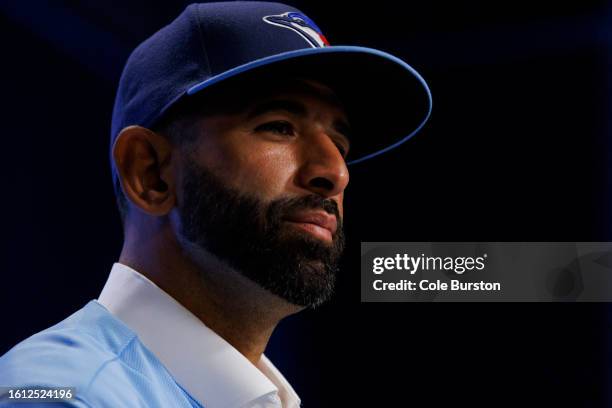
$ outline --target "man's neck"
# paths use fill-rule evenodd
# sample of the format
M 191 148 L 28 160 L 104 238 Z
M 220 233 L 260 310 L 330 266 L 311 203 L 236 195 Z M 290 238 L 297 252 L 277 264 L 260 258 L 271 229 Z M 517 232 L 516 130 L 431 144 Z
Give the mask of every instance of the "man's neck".
M 276 326 L 281 319 L 300 310 L 298 306 L 293 305 L 264 289 L 231 268 L 218 261 L 216 257 L 205 253 L 198 248 L 187 249 L 179 245 L 167 231 L 158 230 L 147 239 L 131 243 L 127 238 L 118 262 L 131 267 L 146 276 L 202 321 L 208 327 L 228 342 L 254 364 L 258 363 Z

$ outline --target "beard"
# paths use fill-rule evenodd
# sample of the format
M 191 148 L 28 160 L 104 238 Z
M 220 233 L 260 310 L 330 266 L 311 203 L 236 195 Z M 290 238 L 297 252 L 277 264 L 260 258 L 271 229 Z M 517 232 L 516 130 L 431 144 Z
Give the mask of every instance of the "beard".
M 182 186 L 183 202 L 178 205 L 182 237 L 196 246 L 207 251 L 244 276 L 276 295 L 295 305 L 315 308 L 328 300 L 333 293 L 339 266 L 339 261 L 345 246 L 345 237 L 336 201 L 313 194 L 299 197 L 284 197 L 268 202 L 229 187 L 218 177 L 209 170 L 196 164 L 192 159 L 186 159 Z M 322 210 L 337 217 L 337 229 L 331 242 L 324 242 L 305 232 L 288 225 L 284 218 L 301 210 Z

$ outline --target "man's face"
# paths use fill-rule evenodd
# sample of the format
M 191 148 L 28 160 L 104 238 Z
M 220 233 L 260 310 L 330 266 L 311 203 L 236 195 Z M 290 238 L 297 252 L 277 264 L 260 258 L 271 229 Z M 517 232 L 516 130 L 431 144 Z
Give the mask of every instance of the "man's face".
M 330 89 L 315 81 L 290 79 L 277 82 L 268 87 L 261 84 L 225 94 L 225 103 L 232 104 L 232 99 L 247 101 L 238 110 L 199 117 L 193 124 L 197 137 L 192 150 L 184 155 L 180 186 L 177 190 L 177 205 L 181 224 L 180 233 L 182 238 L 209 252 L 264 288 L 294 304 L 302 306 L 316 306 L 328 299 L 333 290 L 339 259 L 344 247 L 343 218 L 343 196 L 349 177 L 344 157 L 349 147 L 347 117 Z

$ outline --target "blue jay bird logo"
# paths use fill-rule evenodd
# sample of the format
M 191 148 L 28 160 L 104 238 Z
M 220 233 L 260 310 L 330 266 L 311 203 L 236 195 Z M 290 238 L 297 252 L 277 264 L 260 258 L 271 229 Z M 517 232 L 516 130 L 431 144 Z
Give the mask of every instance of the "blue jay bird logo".
M 294 12 L 286 12 L 282 14 L 265 16 L 263 20 L 267 23 L 289 29 L 295 32 L 307 41 L 311 47 L 316 48 L 324 47 L 330 45 L 328 41 L 314 22 L 302 13 Z

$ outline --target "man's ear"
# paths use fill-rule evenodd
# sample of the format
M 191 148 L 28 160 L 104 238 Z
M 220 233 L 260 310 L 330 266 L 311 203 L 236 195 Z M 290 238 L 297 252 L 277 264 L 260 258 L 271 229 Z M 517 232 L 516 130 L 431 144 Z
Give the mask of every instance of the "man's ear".
M 175 204 L 175 192 L 174 175 L 172 171 L 171 160 L 172 146 L 166 138 L 146 128 L 134 125 L 124 128 L 117 137 L 114 143 L 112 152 L 120 183 L 126 196 L 137 208 L 150 215 L 161 216 L 169 213 Z

